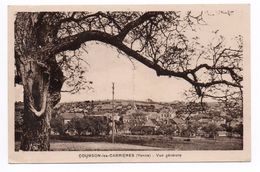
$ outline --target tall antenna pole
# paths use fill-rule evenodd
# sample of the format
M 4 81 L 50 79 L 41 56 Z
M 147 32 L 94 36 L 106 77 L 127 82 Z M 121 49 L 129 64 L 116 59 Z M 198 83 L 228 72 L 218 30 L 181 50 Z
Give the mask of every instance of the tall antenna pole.
M 135 99 L 135 66 L 133 66 L 133 73 L 131 74 L 133 74 L 132 78 L 133 76 L 132 80 L 133 78 L 133 95 L 132 99 L 133 105 L 133 109 L 136 110 Z
M 114 112 L 114 81 L 112 84 L 112 143 L 114 143 L 115 128 Z

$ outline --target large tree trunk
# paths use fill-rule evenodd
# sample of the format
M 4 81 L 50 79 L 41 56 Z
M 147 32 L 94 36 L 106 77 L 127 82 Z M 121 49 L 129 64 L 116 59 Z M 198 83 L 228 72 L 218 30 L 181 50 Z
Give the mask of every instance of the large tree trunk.
M 33 113 L 29 110 L 28 104 L 30 103 L 26 102 L 23 102 L 25 103 L 24 116 L 24 125 L 22 137 L 21 141 L 21 145 L 20 149 L 26 151 L 46 151 L 50 150 L 50 138 L 49 140 L 50 132 L 50 120 L 49 116 L 51 116 L 51 108 L 47 106 L 45 110 L 45 112 L 42 116 L 38 117 Z
M 16 42 L 15 47 L 15 55 L 17 72 L 20 76 L 20 80 L 24 88 L 24 100 L 23 131 L 20 149 L 26 151 L 46 151 L 50 149 L 50 120 L 53 107 L 60 101 L 60 92 L 63 82 L 63 74 L 55 59 L 55 55 L 51 53 L 41 53 L 41 47 L 55 40 L 57 34 L 57 30 L 50 26 L 54 23 L 52 23 L 44 17 L 46 13 L 17 13 L 15 24 L 15 38 Z
M 50 134 L 50 121 L 53 107 L 59 102 L 60 98 L 60 92 L 63 82 L 63 75 L 61 70 L 54 59 L 49 66 L 48 64 L 48 68 L 41 64 L 37 62 L 30 62 L 22 66 L 22 74 L 24 90 L 24 114 L 23 119 L 24 123 L 23 128 L 23 132 L 21 142 L 21 150 L 28 151 L 46 151 L 50 149 L 50 142 L 49 138 Z
M 50 77 L 49 73 L 48 68 L 42 65 L 35 61 L 29 61 L 28 63 L 22 66 L 22 73 L 24 89 L 24 112 L 23 121 L 24 119 L 23 132 L 21 142 L 21 150 L 30 151 L 36 151 L 40 150 L 44 151 L 49 150 L 50 146 L 49 140 L 50 130 L 50 124 L 51 110 L 52 110 L 49 91 Z

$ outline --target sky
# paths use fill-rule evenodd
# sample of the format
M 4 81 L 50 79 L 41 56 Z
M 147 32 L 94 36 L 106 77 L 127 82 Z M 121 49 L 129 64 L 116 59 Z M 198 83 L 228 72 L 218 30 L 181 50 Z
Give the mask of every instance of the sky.
M 105 45 L 101 43 L 98 44 L 94 42 L 87 42 L 87 49 L 88 53 L 83 53 L 81 57 L 89 63 L 88 70 L 85 75 L 88 81 L 93 81 L 92 90 L 82 90 L 75 94 L 66 93 L 62 93 L 61 102 L 111 99 L 112 97 L 112 82 L 115 82 L 115 99 L 142 100 L 152 99 L 154 101 L 171 102 L 176 100 L 185 101 L 184 91 L 192 87 L 186 81 L 172 77 L 171 78 L 163 76 L 158 77 L 155 72 L 137 61 L 130 61 L 128 57 L 123 55 L 119 55 L 116 49 L 110 46 Z M 212 41 L 212 31 L 219 30 L 219 34 L 223 35 L 229 39 L 230 39 L 236 35 L 243 33 L 243 27 L 241 26 L 240 19 L 244 16 L 236 12 L 230 16 L 225 15 L 207 16 L 204 18 L 207 23 L 208 24 L 197 29 L 197 33 L 202 43 L 206 44 Z M 22 86 L 16 86 L 16 101 L 22 101 Z M 65 85 L 63 89 L 67 89 Z

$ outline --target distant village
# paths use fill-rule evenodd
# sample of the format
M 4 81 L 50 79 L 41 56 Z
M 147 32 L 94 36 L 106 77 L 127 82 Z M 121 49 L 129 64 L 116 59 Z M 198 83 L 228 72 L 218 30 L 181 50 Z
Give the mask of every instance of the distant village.
M 202 110 L 199 108 L 199 104 L 195 104 L 194 108 L 190 108 L 188 103 L 178 101 L 170 103 L 156 102 L 149 99 L 146 101 L 115 100 L 113 104 L 111 100 L 74 102 L 66 103 L 59 103 L 55 108 L 55 113 L 61 117 L 64 125 L 69 124 L 74 119 L 92 118 L 95 119 L 101 118 L 107 120 L 108 130 L 107 134 L 111 134 L 112 119 L 114 118 L 116 130 L 117 134 L 148 135 L 168 135 L 184 137 L 203 137 L 207 138 L 214 137 L 243 137 L 243 118 L 241 114 L 228 114 L 220 104 L 214 102 L 212 103 L 207 103 L 207 108 Z M 15 107 L 16 117 L 16 129 L 19 129 L 19 120 L 21 121 L 23 106 L 22 102 L 18 102 Z M 72 135 L 80 134 L 75 130 L 67 130 L 65 134 Z M 59 134 L 57 131 L 53 130 L 51 134 Z M 91 134 L 89 130 L 84 133 L 85 135 Z

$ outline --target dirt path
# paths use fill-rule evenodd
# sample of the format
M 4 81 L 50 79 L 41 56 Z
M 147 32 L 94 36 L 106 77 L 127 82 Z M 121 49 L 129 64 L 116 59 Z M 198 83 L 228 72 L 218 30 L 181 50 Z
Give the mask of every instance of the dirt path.
M 116 143 L 114 144 L 106 142 L 64 142 L 62 143 L 51 143 L 51 150 L 56 151 L 82 151 L 105 150 L 159 150 L 164 148 L 153 147 L 136 145 L 126 144 Z

